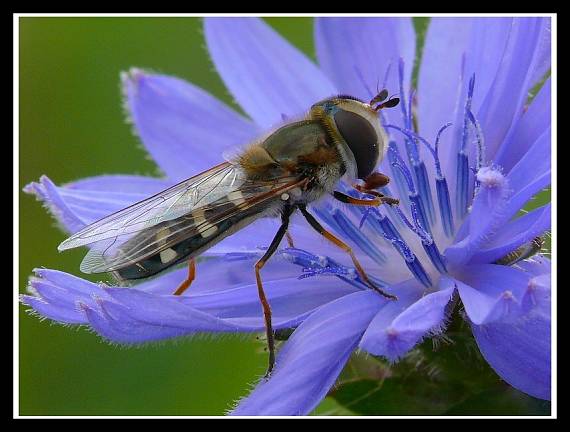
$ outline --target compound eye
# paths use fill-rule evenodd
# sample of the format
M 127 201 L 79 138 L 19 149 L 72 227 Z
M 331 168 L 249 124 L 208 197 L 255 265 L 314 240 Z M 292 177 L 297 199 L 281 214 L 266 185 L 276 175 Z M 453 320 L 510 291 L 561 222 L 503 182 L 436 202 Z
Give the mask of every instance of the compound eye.
M 340 133 L 353 153 L 357 166 L 358 174 L 358 178 L 363 179 L 373 171 L 379 158 L 379 153 L 378 138 L 375 130 L 371 123 L 363 117 L 351 111 L 339 110 L 334 116 L 336 125 Z

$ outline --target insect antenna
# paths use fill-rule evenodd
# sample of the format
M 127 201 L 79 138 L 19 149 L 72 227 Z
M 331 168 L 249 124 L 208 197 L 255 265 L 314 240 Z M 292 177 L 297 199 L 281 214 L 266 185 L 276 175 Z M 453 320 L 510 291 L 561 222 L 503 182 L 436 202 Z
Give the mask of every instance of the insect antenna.
M 384 89 L 377 93 L 375 97 L 371 99 L 370 103 L 369 103 L 371 106 L 381 102 L 385 100 L 388 96 L 388 90 L 386 89 Z
M 375 112 L 385 108 L 392 108 L 398 105 L 401 99 L 397 97 L 393 97 L 396 95 L 392 95 L 387 101 L 382 103 L 374 108 Z M 377 102 L 380 102 L 386 98 L 384 98 Z

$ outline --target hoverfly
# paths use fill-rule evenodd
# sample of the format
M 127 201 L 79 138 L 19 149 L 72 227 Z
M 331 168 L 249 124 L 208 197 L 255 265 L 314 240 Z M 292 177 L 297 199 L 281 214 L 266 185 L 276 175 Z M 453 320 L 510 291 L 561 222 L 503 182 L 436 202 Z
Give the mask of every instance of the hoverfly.
M 85 273 L 111 272 L 121 281 L 145 278 L 188 260 L 188 276 L 173 293 L 180 296 L 195 279 L 195 258 L 223 239 L 262 217 L 280 217 L 282 223 L 268 249 L 255 265 L 258 292 L 264 315 L 269 355 L 268 375 L 274 367 L 275 351 L 270 306 L 264 292 L 260 271 L 277 249 L 287 232 L 290 217 L 297 209 L 316 231 L 349 254 L 363 282 L 386 298 L 396 299 L 371 282 L 349 246 L 327 231 L 307 210 L 307 205 L 328 194 L 345 203 L 364 206 L 395 205 L 399 201 L 374 190 L 389 183 L 389 177 L 373 170 L 385 153 L 386 139 L 378 114 L 379 109 L 395 107 L 399 102 L 398 98 L 387 99 L 388 91 L 384 89 L 368 103 L 351 96 L 339 95 L 313 104 L 305 118 L 285 124 L 262 140 L 252 143 L 235 157 L 144 200 L 108 216 L 84 228 L 59 245 L 59 251 L 86 245 L 91 247 L 79 268 Z M 358 199 L 335 190 L 335 186 L 344 175 L 352 180 L 360 179 L 364 182 L 353 186 L 374 198 Z

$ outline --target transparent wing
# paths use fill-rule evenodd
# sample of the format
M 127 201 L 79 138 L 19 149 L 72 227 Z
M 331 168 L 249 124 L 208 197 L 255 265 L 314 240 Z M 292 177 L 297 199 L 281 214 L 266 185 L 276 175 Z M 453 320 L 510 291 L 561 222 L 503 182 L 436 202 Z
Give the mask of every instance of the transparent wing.
M 223 163 L 142 201 L 108 216 L 88 226 L 66 240 L 59 247 L 60 251 L 89 244 L 90 250 L 81 264 L 81 270 L 86 273 L 99 273 L 117 270 L 136 265 L 139 269 L 138 275 L 145 273 L 153 274 L 173 264 L 179 259 L 189 255 L 193 250 L 202 249 L 219 234 L 226 231 L 246 217 L 261 213 L 268 200 L 280 198 L 281 194 L 298 186 L 301 182 L 297 176 L 283 175 L 261 180 L 250 180 L 238 165 Z
M 110 215 L 88 226 L 61 243 L 58 247 L 59 251 L 86 245 L 108 239 L 112 239 L 123 235 L 135 233 L 167 221 L 178 218 L 191 211 L 198 206 L 204 206 L 226 195 L 229 191 L 237 189 L 246 179 L 245 175 L 239 167 L 226 162 L 171 187 L 157 194 Z
M 245 218 L 261 216 L 269 201 L 280 200 L 281 194 L 300 186 L 302 181 L 295 177 L 284 177 L 267 182 L 244 182 L 239 189 L 232 191 L 223 197 L 206 205 L 198 207 L 176 219 L 161 222 L 134 235 L 122 235 L 100 241 L 94 244 L 81 264 L 81 271 L 88 273 L 99 273 L 119 270 L 135 266 L 134 270 L 137 278 L 156 273 L 172 265 L 199 249 L 207 248 L 218 236 L 235 227 Z

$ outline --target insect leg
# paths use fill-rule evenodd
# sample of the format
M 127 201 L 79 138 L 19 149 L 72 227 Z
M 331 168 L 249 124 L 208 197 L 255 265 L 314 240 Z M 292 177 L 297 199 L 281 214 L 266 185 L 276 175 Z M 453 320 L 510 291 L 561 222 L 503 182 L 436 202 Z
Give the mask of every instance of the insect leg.
M 392 205 L 398 204 L 399 200 L 390 197 L 386 197 L 379 193 L 374 191 L 361 191 L 378 197 L 374 199 L 361 199 L 355 198 L 338 191 L 333 191 L 333 197 L 338 200 L 344 203 L 361 206 L 378 206 L 385 203 Z
M 189 261 L 188 266 L 188 274 L 187 279 L 182 282 L 179 286 L 174 293 L 174 295 L 180 295 L 184 293 L 190 286 L 194 279 L 195 279 L 196 273 L 195 259 L 191 258 Z
M 379 188 L 388 185 L 391 179 L 386 175 L 378 172 L 373 172 L 367 176 L 364 180 L 364 184 L 362 187 L 367 190 L 371 190 Z
M 324 228 L 307 210 L 305 205 L 298 205 L 299 208 L 311 227 L 328 240 L 348 253 L 358 273 L 364 282 L 370 287 L 383 296 L 393 300 L 397 300 L 396 296 L 387 293 L 378 287 L 369 279 L 353 252 L 351 247 L 346 244 Z
M 367 189 L 361 186 L 357 185 L 354 185 L 355 189 L 362 193 L 372 195 L 381 198 L 382 203 L 384 203 L 390 205 L 398 205 L 399 203 L 399 199 L 393 198 L 385 195 L 375 190 Z
M 377 94 L 369 103 L 371 106 L 384 101 L 388 96 L 388 91 L 387 89 L 383 89 L 382 91 L 377 92 Z
M 293 239 L 288 230 L 286 233 L 286 237 L 288 244 L 290 248 L 294 248 L 294 244 Z
M 399 200 L 389 197 L 384 196 L 383 194 L 375 190 L 381 187 L 388 185 L 390 181 L 390 178 L 384 174 L 377 172 L 373 172 L 364 179 L 364 184 L 362 185 L 357 184 L 352 186 L 360 192 L 382 198 L 382 201 L 390 205 L 395 205 L 399 204 Z
M 282 215 L 282 224 L 276 234 L 267 250 L 260 260 L 255 265 L 255 272 L 259 298 L 262 305 L 264 315 L 268 348 L 269 354 L 269 362 L 267 371 L 264 377 L 268 377 L 273 369 L 275 362 L 275 346 L 274 335 L 272 325 L 271 309 L 265 294 L 260 274 L 260 271 L 268 260 L 273 255 L 287 231 L 289 223 L 289 217 L 295 209 L 295 207 L 286 207 Z

